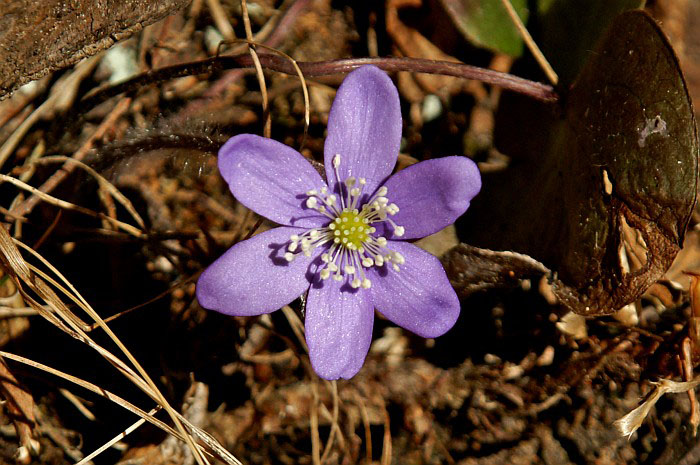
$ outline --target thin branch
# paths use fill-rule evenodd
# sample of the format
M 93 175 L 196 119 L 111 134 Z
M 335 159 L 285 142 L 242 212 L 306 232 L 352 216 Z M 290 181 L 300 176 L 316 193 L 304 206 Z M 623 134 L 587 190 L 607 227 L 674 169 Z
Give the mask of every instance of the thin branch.
M 537 62 L 553 85 L 558 85 L 558 76 L 532 37 L 515 10 L 510 0 L 501 0 L 503 5 L 512 21 L 526 45 L 535 58 Z
M 508 90 L 519 93 L 544 102 L 553 103 L 558 101 L 559 97 L 552 86 L 500 72 L 461 63 L 414 58 L 385 57 L 381 58 L 368 57 L 312 62 L 297 62 L 298 67 L 306 77 L 314 77 L 346 73 L 364 65 L 371 64 L 390 72 L 404 71 L 419 73 L 444 75 L 476 80 Z M 136 91 L 146 85 L 184 76 L 214 73 L 225 69 L 250 68 L 254 66 L 252 59 L 248 54 L 231 56 L 219 56 L 200 61 L 177 65 L 146 72 L 124 82 L 112 86 L 100 88 L 86 96 L 73 111 L 83 113 L 106 100 L 121 93 Z M 293 65 L 287 60 L 271 54 L 258 54 L 261 66 L 267 69 L 292 75 L 298 74 Z

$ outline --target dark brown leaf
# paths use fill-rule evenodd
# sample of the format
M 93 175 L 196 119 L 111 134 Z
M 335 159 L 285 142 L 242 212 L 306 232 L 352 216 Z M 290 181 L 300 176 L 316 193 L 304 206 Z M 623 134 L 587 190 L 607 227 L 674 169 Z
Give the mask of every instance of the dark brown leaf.
M 42 77 L 52 71 L 70 66 L 85 57 L 91 56 L 166 16 L 186 6 L 190 0 L 161 0 L 157 1 L 139 0 L 11 0 L 0 3 L 0 100 L 22 85 Z
M 629 11 L 618 16 L 590 58 L 569 94 L 560 118 L 552 109 L 530 105 L 530 113 L 509 116 L 512 121 L 500 149 L 514 157 L 511 166 L 504 172 L 485 179 L 483 193 L 477 198 L 467 219 L 471 236 L 466 241 L 481 247 L 525 253 L 540 261 L 557 273 L 563 284 L 554 286 L 555 293 L 572 311 L 589 316 L 611 313 L 637 298 L 664 273 L 679 250 L 695 201 L 698 171 L 698 143 L 692 106 L 675 55 L 655 22 L 642 11 Z M 628 255 L 635 250 L 643 250 L 636 266 L 627 267 L 621 254 L 624 244 Z
M 517 286 L 520 280 L 544 274 L 550 275 L 550 270 L 541 263 L 525 255 L 512 252 L 482 249 L 462 243 L 449 250 L 441 259 L 452 284 L 459 295 L 463 297 L 475 292 L 492 288 Z

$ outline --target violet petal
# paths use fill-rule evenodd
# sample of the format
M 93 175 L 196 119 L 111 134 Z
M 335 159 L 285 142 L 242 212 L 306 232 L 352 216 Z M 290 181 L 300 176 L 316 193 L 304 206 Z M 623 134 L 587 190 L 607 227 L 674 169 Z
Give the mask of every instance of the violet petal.
M 379 269 L 373 269 L 371 279 L 372 283 L 371 292 L 375 308 L 383 315 L 396 324 L 422 337 L 430 338 L 442 335 L 453 326 L 459 316 L 460 304 L 455 292 L 451 286 L 444 270 L 437 258 L 413 245 L 405 242 L 389 241 L 386 248 L 402 254 L 405 260 L 398 273 L 389 264 Z
M 284 255 L 290 236 L 302 232 L 299 228 L 279 227 L 259 234 L 247 240 L 236 244 L 204 270 L 197 283 L 196 290 L 197 299 L 202 307 L 230 315 L 243 316 L 257 315 L 274 311 L 287 304 L 304 293 L 310 284 L 306 274 L 310 263 L 321 250 L 309 257 L 300 254 L 290 263 L 285 260 Z
M 349 379 L 357 373 L 363 364 L 370 346 L 374 316 L 372 300 L 368 291 L 348 290 L 349 286 L 344 281 L 340 283 L 331 278 L 321 282 L 321 287 L 312 286 L 309 291 L 306 308 L 305 329 L 311 363 L 317 374 L 323 378 L 331 380 L 341 378 Z
M 420 238 L 434 233 L 451 224 L 466 211 L 472 198 L 478 193 L 481 187 L 481 177 L 476 164 L 468 158 L 459 156 L 453 156 L 424 161 L 408 167 L 390 177 L 384 185 L 388 190 L 387 197 L 400 208 L 399 212 L 390 218 L 405 229 L 404 235 L 400 237 L 394 236 L 393 239 L 404 240 Z M 390 233 L 387 238 L 392 238 Z
M 324 153 L 327 181 L 333 190 L 336 186 L 336 179 L 333 168 L 333 159 L 336 154 L 341 154 L 341 162 L 338 168 L 341 182 L 350 176 L 366 178 L 365 194 L 370 194 L 390 175 L 397 160 L 401 137 L 402 123 L 398 92 L 388 75 L 377 67 L 368 65 L 357 69 L 347 76 L 338 90 L 329 114 L 328 127 L 328 135 L 325 142 Z
M 284 225 L 304 227 L 319 227 L 329 220 L 315 211 L 305 207 L 306 192 L 312 189 L 319 189 L 326 185 L 316 170 L 295 150 L 277 141 L 250 134 L 242 134 L 229 139 L 219 151 L 218 166 L 221 174 L 229 185 L 231 191 L 238 201 L 255 212 L 273 221 Z

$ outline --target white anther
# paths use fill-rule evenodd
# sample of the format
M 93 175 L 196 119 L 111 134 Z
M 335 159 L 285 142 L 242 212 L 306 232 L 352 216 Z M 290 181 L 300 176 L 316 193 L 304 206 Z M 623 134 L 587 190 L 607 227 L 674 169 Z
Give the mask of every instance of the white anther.
M 285 258 L 287 262 L 292 262 L 295 257 L 295 255 L 289 252 L 288 252 L 284 254 L 284 258 Z
M 336 224 L 334 223 L 330 223 L 328 227 L 331 230 L 335 230 L 336 226 Z
M 336 195 L 334 194 L 332 194 L 326 198 L 325 203 L 329 206 L 334 205 L 337 199 Z
M 289 246 L 288 247 L 288 251 L 291 252 L 295 252 L 297 249 L 298 243 L 296 242 L 291 242 Z
M 359 278 L 356 278 L 352 280 L 350 284 L 352 288 L 356 289 L 360 287 L 362 282 Z
M 344 270 L 347 274 L 354 275 L 356 271 L 354 266 L 350 265 L 346 265 L 344 268 Z
M 313 229 L 309 231 L 311 238 L 317 238 L 319 235 L 319 231 L 317 229 Z
M 355 187 L 350 190 L 350 195 L 353 197 L 358 197 L 360 194 L 360 189 Z
M 395 272 L 399 272 L 400 270 L 399 266 L 397 264 L 393 264 L 393 268 Z
M 336 244 L 338 244 L 340 241 L 341 240 L 337 237 L 335 237 L 333 242 Z
M 363 257 L 362 264 L 363 266 L 368 268 L 372 266 L 373 266 L 374 262 L 371 258 L 367 257 L 365 257 L 364 259 Z
M 320 191 L 321 194 L 324 195 L 326 194 L 328 190 L 327 187 L 322 187 Z
M 311 255 L 311 250 L 309 249 L 305 249 L 307 250 L 303 250 L 303 252 L 302 252 L 305 257 L 310 257 Z
M 381 267 L 384 263 L 384 257 L 381 255 L 377 255 L 376 257 L 375 255 L 374 261 L 377 267 Z
M 340 154 L 335 154 L 332 161 L 334 168 L 338 168 L 340 164 L 341 160 L 341 158 Z
M 388 188 L 385 186 L 381 186 L 377 192 L 376 196 L 380 197 L 385 196 L 388 192 Z
M 362 282 L 362 287 L 363 289 L 367 289 L 371 288 L 371 282 L 369 279 L 365 278 Z
M 307 207 L 312 209 L 316 208 L 317 204 L 317 198 L 315 197 L 309 197 L 306 201 L 306 205 Z
M 337 265 L 335 263 L 331 262 L 330 264 L 329 262 L 328 268 L 333 272 L 337 272 L 339 269 Z
M 335 236 L 339 236 L 341 235 L 341 231 L 339 230 L 335 230 L 333 234 Z
M 405 260 L 403 256 L 398 252 L 394 252 L 393 255 L 393 260 L 395 263 L 400 265 L 405 263 Z
M 405 233 L 405 228 L 402 226 L 398 226 L 394 228 L 394 234 L 399 237 L 403 236 Z
M 356 179 L 352 176 L 351 176 L 345 180 L 345 185 L 349 188 L 355 185 Z M 357 188 L 353 189 L 354 190 Z M 352 190 L 351 193 L 352 195 Z
M 382 247 L 386 246 L 387 243 L 387 239 L 385 237 L 381 236 L 376 239 L 378 245 Z
M 328 279 L 330 276 L 330 270 L 326 268 L 325 267 L 322 271 L 321 269 L 320 276 L 322 280 L 324 280 Z
M 323 253 L 321 256 L 321 260 L 325 263 L 329 263 L 330 259 L 330 257 L 328 253 Z
M 326 208 L 324 206 L 320 206 L 318 209 L 318 210 L 320 213 L 324 213 L 326 212 Z
M 340 282 L 338 281 L 342 281 L 342 279 L 343 279 L 341 274 L 334 274 L 333 277 L 334 280 Z
M 362 177 L 360 178 L 359 179 L 359 184 L 362 185 L 366 185 L 366 179 Z
M 290 240 L 294 242 L 300 241 L 299 240 L 299 236 L 295 234 L 294 234 L 290 236 Z
M 307 196 L 313 196 L 318 194 L 318 191 L 316 189 L 313 189 L 308 191 L 306 193 Z

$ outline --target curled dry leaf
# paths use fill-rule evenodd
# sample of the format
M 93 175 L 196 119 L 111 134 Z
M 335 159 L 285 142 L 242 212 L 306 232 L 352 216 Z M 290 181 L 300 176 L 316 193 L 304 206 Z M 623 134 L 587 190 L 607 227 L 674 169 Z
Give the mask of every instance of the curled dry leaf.
M 642 404 L 621 418 L 613 423 L 621 435 L 630 437 L 641 425 L 652 408 L 665 393 L 682 393 L 696 388 L 700 382 L 700 376 L 691 381 L 685 382 L 678 382 L 666 379 L 662 379 L 654 383 L 654 388 L 647 396 Z
M 469 243 L 497 250 L 510 250 L 526 254 L 543 263 L 559 276 L 552 287 L 559 300 L 571 310 L 585 316 L 610 314 L 635 300 L 667 270 L 680 248 L 695 202 L 698 172 L 698 142 L 693 110 L 675 54 L 654 20 L 642 11 L 629 11 L 617 17 L 592 54 L 567 97 L 561 115 L 553 114 L 552 109 L 528 102 L 518 122 L 510 121 L 507 145 L 499 148 L 514 158 L 508 170 L 485 178 L 484 189 L 466 216 Z M 625 267 L 621 255 L 627 237 L 635 237 L 646 253 L 637 269 Z

